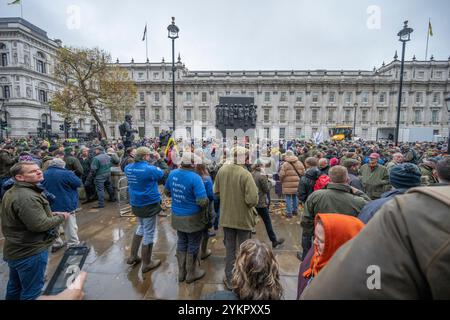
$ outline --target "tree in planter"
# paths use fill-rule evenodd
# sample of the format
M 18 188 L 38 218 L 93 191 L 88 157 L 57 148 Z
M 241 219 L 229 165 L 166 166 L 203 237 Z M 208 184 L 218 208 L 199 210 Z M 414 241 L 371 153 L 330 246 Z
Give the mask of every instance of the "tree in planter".
M 103 122 L 100 117 L 104 107 L 110 111 L 112 121 L 116 121 L 123 118 L 125 114 L 133 107 L 136 102 L 136 98 L 137 90 L 126 69 L 116 65 L 111 64 L 111 58 L 109 54 L 97 48 L 91 49 L 65 47 L 57 49 L 56 64 L 54 74 L 55 78 L 59 81 L 62 88 L 55 93 L 50 102 L 53 109 L 64 117 L 71 119 L 76 116 L 92 116 L 98 124 L 103 138 L 107 137 Z

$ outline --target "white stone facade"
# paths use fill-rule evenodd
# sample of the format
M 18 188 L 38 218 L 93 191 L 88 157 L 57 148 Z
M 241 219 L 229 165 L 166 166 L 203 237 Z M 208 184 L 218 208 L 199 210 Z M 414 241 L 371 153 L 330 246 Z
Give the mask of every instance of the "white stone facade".
M 261 136 L 272 138 L 311 138 L 314 132 L 322 132 L 327 138 L 329 128 L 339 125 L 353 126 L 354 106 L 356 102 L 356 135 L 366 139 L 374 140 L 395 129 L 399 85 L 400 61 L 395 57 L 393 62 L 372 71 L 317 70 L 267 71 L 189 71 L 178 57 L 176 75 L 176 127 L 204 133 L 210 132 L 215 126 L 215 108 L 221 96 L 252 96 L 258 108 L 256 127 Z M 58 40 L 50 40 L 44 31 L 19 18 L 0 18 L 0 97 L 4 96 L 7 86 L 9 97 L 7 105 L 8 121 L 12 129 L 9 136 L 24 136 L 37 131 L 35 129 L 50 118 L 50 109 L 47 102 L 58 87 L 51 75 L 53 70 L 55 51 L 62 43 Z M 414 59 L 405 63 L 401 120 L 400 128 L 429 127 L 437 134 L 448 137 L 448 116 L 444 100 L 450 93 L 450 61 L 418 61 Z M 117 63 L 126 68 L 138 89 L 136 105 L 132 113 L 134 125 L 145 136 L 154 137 L 163 129 L 172 128 L 172 103 L 170 99 L 172 92 L 171 63 L 159 63 Z M 90 119 L 75 119 L 80 132 L 89 132 L 96 123 Z M 107 120 L 104 124 L 110 138 L 119 136 L 118 123 Z M 61 134 L 59 127 L 63 120 L 52 112 L 52 131 Z M 109 119 L 107 112 L 101 118 Z M 2 66 L 4 58 L 7 65 Z
M 0 18 L 0 98 L 8 98 L 1 112 L 1 117 L 3 121 L 6 110 L 8 125 L 11 129 L 7 135 L 11 137 L 19 137 L 37 134 L 38 129 L 51 124 L 51 132 L 63 135 L 59 127 L 64 121 L 59 115 L 52 111 L 48 104 L 54 92 L 59 89 L 58 84 L 52 76 L 55 63 L 55 52 L 61 44 L 61 40 L 50 40 L 45 31 L 20 18 Z M 90 131 L 90 119 L 77 119 L 77 123 L 86 123 L 81 130 Z
M 321 131 L 326 138 L 329 128 L 339 125 L 353 126 L 355 105 L 357 102 L 356 117 L 356 135 L 365 139 L 374 140 L 394 131 L 396 122 L 399 85 L 400 61 L 396 60 L 374 71 L 332 71 L 326 70 L 298 71 L 189 71 L 179 60 L 177 64 L 176 79 L 176 126 L 190 128 L 193 133 L 194 119 L 196 125 L 202 127 L 202 131 L 209 130 L 215 127 L 215 107 L 219 102 L 219 96 L 253 96 L 258 107 L 257 129 L 264 137 L 275 138 L 311 138 L 314 131 Z M 400 128 L 431 127 L 435 134 L 448 137 L 448 114 L 445 103 L 445 98 L 450 92 L 450 61 L 418 61 L 414 59 L 405 63 Z M 172 125 L 172 103 L 169 98 L 172 91 L 171 70 L 171 63 L 138 63 L 120 64 L 129 70 L 131 76 L 138 86 L 138 103 L 134 112 L 135 125 L 148 136 L 153 137 L 162 129 L 169 129 Z

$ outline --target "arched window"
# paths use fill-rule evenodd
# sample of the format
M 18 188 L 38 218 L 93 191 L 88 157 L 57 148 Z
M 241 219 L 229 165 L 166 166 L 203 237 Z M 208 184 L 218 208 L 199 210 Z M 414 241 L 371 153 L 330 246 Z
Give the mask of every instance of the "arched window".
M 0 43 L 0 51 L 6 51 L 0 53 L 0 59 L 1 57 L 0 64 L 2 66 L 7 66 L 8 64 L 8 54 L 6 50 L 7 50 L 6 45 L 4 43 Z
M 45 56 L 42 52 L 37 52 L 36 64 L 36 68 L 38 72 L 42 73 L 46 73 L 46 69 Z
M 41 124 L 42 128 L 46 129 L 50 123 L 50 118 L 49 114 L 42 114 L 41 117 Z
M 85 126 L 85 120 L 83 119 L 79 119 L 78 123 L 80 124 L 78 126 L 80 131 L 83 131 Z

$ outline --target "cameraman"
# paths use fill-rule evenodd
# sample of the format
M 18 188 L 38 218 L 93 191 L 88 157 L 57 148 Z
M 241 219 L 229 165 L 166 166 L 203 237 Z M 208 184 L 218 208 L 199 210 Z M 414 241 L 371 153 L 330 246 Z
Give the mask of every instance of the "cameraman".
M 52 212 L 48 201 L 38 184 L 44 180 L 42 172 L 34 162 L 19 162 L 12 167 L 10 171 L 11 175 L 15 180 L 14 186 L 5 193 L 2 203 L 1 214 L 2 231 L 5 238 L 3 251 L 4 259 L 8 264 L 10 270 L 6 296 L 6 300 L 33 300 L 40 296 L 45 281 L 44 276 L 48 260 L 49 249 L 57 236 L 56 227 L 69 218 L 70 214 L 66 212 Z

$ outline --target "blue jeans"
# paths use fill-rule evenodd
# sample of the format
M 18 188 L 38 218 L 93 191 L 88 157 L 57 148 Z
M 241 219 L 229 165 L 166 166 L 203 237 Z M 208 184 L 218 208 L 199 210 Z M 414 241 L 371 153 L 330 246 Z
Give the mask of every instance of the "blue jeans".
M 198 253 L 200 246 L 202 238 L 203 232 L 203 230 L 191 233 L 182 232 L 177 230 L 178 239 L 177 246 L 177 251 L 184 252 L 188 252 L 188 254 L 192 254 L 194 255 Z
M 296 194 L 292 194 L 294 195 L 285 195 L 286 207 L 286 213 L 288 216 L 292 216 L 293 214 L 297 214 L 298 206 L 298 198 Z
M 104 196 L 105 186 L 110 198 L 110 200 L 114 201 L 115 200 L 115 196 L 113 190 L 111 182 L 111 174 L 109 173 L 105 173 L 107 174 L 102 174 L 95 176 L 94 181 L 98 198 L 98 205 L 100 206 L 104 206 Z
M 9 280 L 7 286 L 6 300 L 33 300 L 39 297 L 42 293 L 45 281 L 45 272 L 48 261 L 48 250 L 44 250 L 43 252 L 29 257 L 16 260 L 6 260 L 10 269 Z
M 136 235 L 143 236 L 143 245 L 147 245 L 155 243 L 154 242 L 155 233 L 156 227 L 156 219 L 157 215 L 153 215 L 153 216 L 148 218 L 144 218 L 138 217 L 138 221 L 139 223 L 138 227 L 136 231 Z

